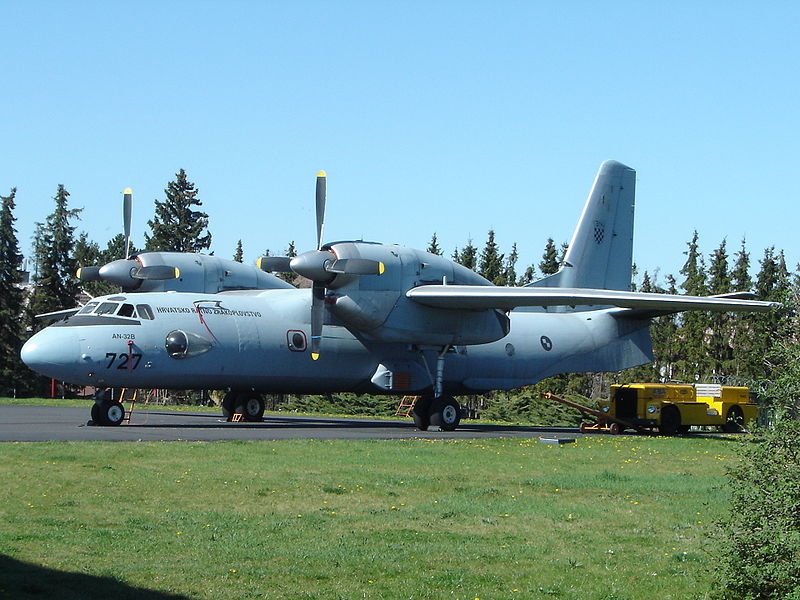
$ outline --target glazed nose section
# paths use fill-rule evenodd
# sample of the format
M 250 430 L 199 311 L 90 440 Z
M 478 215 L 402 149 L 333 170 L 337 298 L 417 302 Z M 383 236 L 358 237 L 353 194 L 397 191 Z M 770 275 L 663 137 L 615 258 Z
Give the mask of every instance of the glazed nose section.
M 46 328 L 33 336 L 25 343 L 21 351 L 21 359 L 28 367 L 40 374 L 57 379 L 68 379 L 68 375 L 73 372 L 79 357 L 79 345 L 76 335 L 71 331 L 65 328 Z

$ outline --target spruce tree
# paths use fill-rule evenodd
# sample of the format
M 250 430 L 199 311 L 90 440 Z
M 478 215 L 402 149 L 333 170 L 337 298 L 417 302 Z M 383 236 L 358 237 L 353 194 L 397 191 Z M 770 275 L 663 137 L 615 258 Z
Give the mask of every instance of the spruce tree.
M 542 257 L 542 259 L 539 264 L 539 270 L 544 277 L 555 273 L 559 270 L 559 264 L 557 252 L 553 238 L 548 238 L 546 244 Z
M 730 275 L 731 283 L 731 287 L 733 291 L 742 292 L 747 292 L 751 290 L 753 283 L 749 272 L 750 266 L 750 256 L 746 249 L 746 242 L 743 237 L 741 244 L 741 248 L 736 254 L 736 261 Z
M 708 355 L 706 341 L 706 331 L 708 324 L 708 313 L 697 311 L 690 311 L 682 314 L 678 348 L 679 359 L 676 366 L 679 377 L 686 381 L 693 382 L 702 378 L 709 372 Z M 698 241 L 698 232 L 694 231 L 692 240 L 687 243 L 686 261 L 680 272 L 685 278 L 681 286 L 687 295 L 704 296 L 707 290 L 705 266 L 703 257 L 699 250 Z
M 442 251 L 438 243 L 437 235 L 435 231 L 432 236 L 431 240 L 426 251 L 429 253 L 436 255 L 442 255 Z
M 236 248 L 235 252 L 232 259 L 236 262 L 243 263 L 243 251 L 242 240 L 239 238 Z
M 511 252 L 506 260 L 504 275 L 505 285 L 510 286 L 517 286 L 517 276 L 515 267 L 518 260 L 517 244 L 513 243 Z
M 487 242 L 481 254 L 479 265 L 479 274 L 489 281 L 497 285 L 505 285 L 503 263 L 504 259 L 504 255 L 500 254 L 494 239 L 495 235 L 493 230 L 489 230 Z
M 22 280 L 22 265 L 23 257 L 19 250 L 17 232 L 13 223 L 17 220 L 14 216 L 16 188 L 12 188 L 8 196 L 0 196 L 0 291 L 0 365 L 0 396 L 13 396 L 24 382 L 22 375 L 26 372 L 19 358 L 19 351 L 23 342 L 24 332 L 22 315 L 24 308 L 24 292 L 21 286 Z
M 709 364 L 712 372 L 718 375 L 727 375 L 732 367 L 733 354 L 731 345 L 732 329 L 729 314 L 716 312 L 708 314 L 708 325 L 710 329 L 709 344 Z M 725 238 L 710 257 L 708 276 L 708 293 L 713 295 L 724 294 L 731 292 L 731 279 L 728 262 L 728 257 Z
M 523 274 L 519 279 L 517 285 L 522 286 L 528 285 L 534 281 L 535 277 L 535 265 L 529 265 L 525 270 Z
M 175 251 L 196 253 L 211 247 L 211 234 L 207 231 L 208 223 L 208 214 L 192 209 L 203 205 L 197 197 L 199 191 L 192 182 L 188 181 L 185 170 L 180 168 L 175 180 L 168 183 L 165 191 L 166 201 L 155 201 L 155 217 L 148 221 L 153 236 L 145 235 L 147 250 Z
M 38 223 L 34 240 L 34 248 L 36 265 L 35 286 L 30 308 L 33 315 L 75 307 L 80 285 L 74 277 L 77 268 L 77 262 L 74 257 L 75 245 L 74 232 L 76 227 L 70 224 L 71 219 L 78 218 L 82 209 L 68 209 L 69 194 L 63 185 L 59 185 L 55 198 L 55 209 L 47 218 L 45 223 Z
M 470 269 L 475 270 L 477 265 L 477 249 L 473 244 L 472 239 L 469 239 L 466 246 L 460 251 L 457 261 L 459 263 L 465 267 Z

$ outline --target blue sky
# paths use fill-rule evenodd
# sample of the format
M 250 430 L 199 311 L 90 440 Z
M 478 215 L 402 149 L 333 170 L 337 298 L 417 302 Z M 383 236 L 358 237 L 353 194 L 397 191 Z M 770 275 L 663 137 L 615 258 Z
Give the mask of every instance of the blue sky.
M 788 2 L 216 2 L 0 2 L 0 74 L 0 194 L 16 185 L 19 238 L 27 252 L 35 222 L 46 218 L 59 182 L 70 190 L 72 206 L 85 208 L 78 226 L 102 245 L 121 229 L 121 190 L 134 188 L 134 243 L 141 245 L 154 202 L 180 167 L 186 169 L 209 213 L 215 254 L 230 258 L 240 238 L 249 262 L 266 249 L 279 254 L 293 239 L 300 250 L 314 246 L 313 179 L 319 169 L 328 171 L 327 240 L 360 238 L 424 248 L 435 231 L 447 255 L 470 238 L 481 248 L 491 227 L 504 253 L 516 241 L 523 265 L 539 261 L 547 237 L 568 241 L 599 164 L 610 157 L 637 169 L 636 261 L 642 271 L 677 272 L 694 228 L 707 255 L 726 237 L 731 255 L 745 236 L 755 263 L 767 245 L 785 250 L 791 268 L 800 260 L 796 240 L 800 118 L 798 28 L 800 4 Z

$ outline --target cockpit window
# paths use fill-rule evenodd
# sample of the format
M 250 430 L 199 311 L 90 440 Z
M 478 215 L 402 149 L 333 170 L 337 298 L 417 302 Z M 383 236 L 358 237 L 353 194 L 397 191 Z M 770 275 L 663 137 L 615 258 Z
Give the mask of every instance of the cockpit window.
M 154 316 L 152 310 L 150 306 L 146 304 L 140 304 L 136 306 L 140 318 L 143 319 L 153 320 Z
M 112 302 L 102 302 L 96 310 L 94 314 L 97 315 L 114 314 L 119 306 L 119 304 Z
M 99 303 L 97 302 L 89 302 L 77 313 L 80 314 L 87 314 L 92 312 Z
M 118 316 L 127 317 L 136 317 L 134 306 L 130 304 L 122 304 L 122 305 L 118 313 L 117 312 Z

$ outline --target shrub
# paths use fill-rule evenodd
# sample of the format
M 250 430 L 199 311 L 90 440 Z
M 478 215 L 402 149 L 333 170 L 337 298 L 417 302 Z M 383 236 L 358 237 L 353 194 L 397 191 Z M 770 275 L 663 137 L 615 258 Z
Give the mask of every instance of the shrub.
M 729 600 L 800 600 L 800 423 L 783 419 L 761 437 L 743 444 L 740 462 L 730 472 L 731 512 L 718 531 L 719 584 L 718 598 Z

